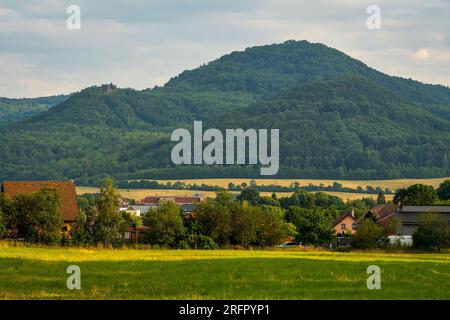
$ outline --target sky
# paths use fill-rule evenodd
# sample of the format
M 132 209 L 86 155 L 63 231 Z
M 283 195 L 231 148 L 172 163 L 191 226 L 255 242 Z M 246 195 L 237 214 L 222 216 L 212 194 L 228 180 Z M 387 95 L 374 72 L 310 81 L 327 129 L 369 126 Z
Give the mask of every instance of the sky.
M 416 79 L 423 82 L 450 86 L 450 0 L 314 0 L 308 1 L 288 0 L 81 0 L 0 0 L 0 97 L 32 97 L 71 93 L 89 86 L 112 82 L 120 87 L 143 89 L 163 84 L 183 70 L 195 68 L 230 52 L 257 45 L 280 43 L 290 39 L 322 43 L 342 51 L 387 74 Z M 369 15 L 366 8 L 377 4 L 381 13 L 381 30 L 370 30 L 366 23 Z M 70 4 L 79 6 L 81 14 L 81 29 L 67 29 L 66 22 L 71 14 L 66 12 Z

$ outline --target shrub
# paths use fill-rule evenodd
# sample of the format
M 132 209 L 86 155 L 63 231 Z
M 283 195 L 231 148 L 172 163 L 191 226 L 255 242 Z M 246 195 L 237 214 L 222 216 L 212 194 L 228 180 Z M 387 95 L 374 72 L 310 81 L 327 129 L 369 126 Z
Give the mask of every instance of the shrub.
M 419 225 L 417 229 L 413 235 L 413 246 L 416 248 L 439 251 L 450 246 L 450 237 L 449 224 L 447 219 L 444 215 L 436 213 L 422 213 L 419 218 Z
M 188 235 L 184 241 L 187 247 L 187 248 L 196 249 L 213 249 L 217 248 L 217 245 L 212 238 L 201 234 L 199 234 L 192 233 Z
M 355 234 L 351 236 L 351 247 L 359 249 L 370 249 L 384 247 L 388 243 L 387 232 L 379 226 L 371 219 L 363 219 L 358 225 L 357 229 Z
M 185 230 L 181 215 L 182 213 L 180 208 L 172 201 L 169 201 L 156 208 L 150 209 L 143 217 L 143 224 L 148 227 L 147 231 L 142 234 L 142 243 L 155 244 L 172 247 L 176 247 L 178 243 L 183 237 Z

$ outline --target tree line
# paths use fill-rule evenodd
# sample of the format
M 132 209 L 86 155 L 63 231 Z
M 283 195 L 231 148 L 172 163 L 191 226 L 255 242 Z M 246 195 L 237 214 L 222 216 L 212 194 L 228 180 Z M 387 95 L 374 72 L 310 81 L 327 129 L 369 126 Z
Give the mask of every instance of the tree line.
M 73 226 L 69 236 L 61 230 L 63 223 L 59 209 L 61 204 L 59 196 L 55 190 L 44 189 L 31 195 L 23 195 L 11 198 L 2 194 L 0 198 L 0 237 L 8 237 L 13 233 L 29 242 L 50 244 L 55 243 L 92 246 L 100 244 L 115 247 L 129 244 L 131 240 L 124 235 L 138 226 L 142 232 L 140 243 L 161 247 L 178 248 L 209 249 L 230 246 L 251 247 L 249 246 L 269 247 L 288 241 L 319 246 L 332 243 L 335 239 L 332 223 L 339 215 L 352 210 L 358 219 L 376 205 L 386 203 L 382 191 L 376 201 L 370 198 L 344 202 L 341 198 L 320 192 L 312 193 L 299 189 L 287 197 L 278 198 L 274 192 L 271 196 L 261 196 L 258 190 L 250 186 L 244 189 L 236 198 L 226 190 L 217 191 L 216 198 L 209 198 L 200 204 L 193 212 L 186 214 L 173 202 L 166 202 L 138 217 L 125 211 L 119 211 L 120 194 L 111 178 L 106 178 L 98 194 L 90 194 L 79 196 L 80 218 Z M 394 198 L 394 203 L 405 205 L 417 205 L 450 204 L 450 180 L 446 180 L 436 190 L 432 187 L 418 184 L 398 190 Z M 448 222 L 439 215 L 423 214 L 414 237 L 415 246 L 422 248 L 447 248 L 450 242 Z M 363 249 L 387 246 L 388 229 L 382 228 L 370 219 L 359 219 L 356 235 L 351 235 L 351 247 Z

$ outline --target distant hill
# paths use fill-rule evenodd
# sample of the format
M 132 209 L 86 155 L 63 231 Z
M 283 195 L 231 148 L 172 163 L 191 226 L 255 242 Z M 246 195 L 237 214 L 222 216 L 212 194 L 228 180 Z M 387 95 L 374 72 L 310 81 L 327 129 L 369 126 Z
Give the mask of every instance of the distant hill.
M 48 110 L 50 108 L 66 100 L 67 96 L 63 95 L 54 96 L 34 98 L 26 98 L 14 99 L 4 98 L 0 97 L 0 125 L 9 122 L 21 120 L 28 117 L 31 117 Z
M 281 44 L 250 48 L 242 52 L 231 53 L 196 69 L 184 72 L 173 78 L 163 87 L 139 91 L 111 86 L 91 87 L 74 94 L 64 101 L 46 111 L 3 128 L 0 149 L 4 151 L 0 168 L 0 179 L 76 179 L 78 184 L 92 184 L 108 174 L 120 180 L 146 178 L 258 177 L 260 167 L 242 166 L 190 166 L 176 167 L 170 163 L 170 151 L 174 144 L 170 142 L 170 132 L 177 127 L 191 128 L 193 120 L 204 120 L 204 127 L 233 128 L 280 128 L 281 167 L 278 176 L 288 178 L 364 179 L 433 177 L 450 176 L 450 89 L 443 86 L 422 84 L 416 81 L 385 75 L 338 51 L 321 44 L 314 44 L 304 41 L 289 41 Z

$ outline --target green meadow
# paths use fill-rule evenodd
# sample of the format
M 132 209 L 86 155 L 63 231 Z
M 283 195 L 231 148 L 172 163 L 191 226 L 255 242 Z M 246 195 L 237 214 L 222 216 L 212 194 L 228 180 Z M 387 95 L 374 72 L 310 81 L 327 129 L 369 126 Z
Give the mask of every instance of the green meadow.
M 188 250 L 100 249 L 26 247 L 15 247 L 4 245 L 0 247 L 0 299 L 7 299 L 450 299 L 450 254 L 380 253 L 339 253 L 324 251 L 277 250 L 218 250 L 210 251 Z M 76 264 L 81 268 L 81 290 L 70 290 L 66 288 L 67 266 Z M 378 265 L 381 269 L 381 290 L 369 290 L 365 284 L 369 275 L 365 272 L 370 265 Z

